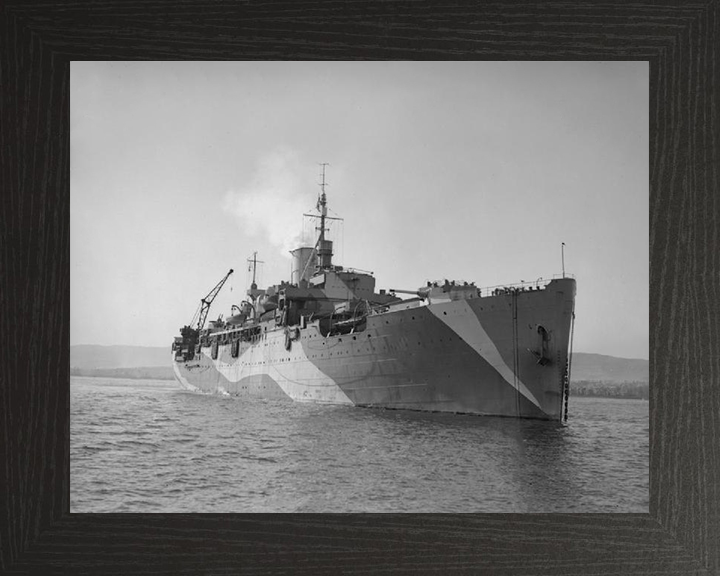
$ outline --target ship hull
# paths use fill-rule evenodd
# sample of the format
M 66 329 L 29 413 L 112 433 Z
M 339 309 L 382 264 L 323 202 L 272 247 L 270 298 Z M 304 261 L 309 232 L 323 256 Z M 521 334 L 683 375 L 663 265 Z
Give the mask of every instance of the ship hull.
M 289 399 L 293 401 L 501 416 L 561 420 L 567 393 L 569 356 L 575 293 L 574 279 L 555 279 L 541 290 L 529 291 L 514 290 L 490 296 L 411 306 L 369 316 L 363 330 L 348 334 L 323 336 L 317 325 L 290 330 L 268 325 L 251 341 L 235 343 L 235 358 L 231 335 L 214 346 L 202 346 L 190 361 L 173 361 L 176 378 L 186 388 L 212 393 Z

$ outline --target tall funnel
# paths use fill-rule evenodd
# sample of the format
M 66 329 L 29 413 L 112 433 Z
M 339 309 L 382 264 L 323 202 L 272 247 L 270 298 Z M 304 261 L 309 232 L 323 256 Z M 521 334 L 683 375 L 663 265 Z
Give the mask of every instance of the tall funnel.
M 315 271 L 317 260 L 317 256 L 313 247 L 301 247 L 291 251 L 292 259 L 291 283 L 295 284 L 299 284 L 300 280 L 309 280 Z

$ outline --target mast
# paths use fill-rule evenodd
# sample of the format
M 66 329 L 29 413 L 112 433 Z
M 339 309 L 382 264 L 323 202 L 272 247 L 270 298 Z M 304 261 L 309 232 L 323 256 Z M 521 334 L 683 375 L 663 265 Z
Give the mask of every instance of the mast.
M 318 201 L 317 207 L 320 213 L 320 219 L 319 236 L 317 244 L 318 249 L 317 251 L 319 258 L 319 267 L 322 269 L 328 269 L 332 267 L 332 241 L 326 240 L 325 235 L 326 230 L 325 225 L 327 217 L 327 201 L 325 189 L 326 184 L 325 179 L 325 170 L 328 163 L 321 163 L 322 171 L 321 194 Z
M 322 171 L 321 194 L 318 203 L 318 208 L 320 212 L 320 219 L 321 219 L 319 231 L 320 230 L 319 243 L 325 242 L 325 220 L 327 216 L 327 201 L 325 189 L 326 184 L 325 179 L 325 169 L 328 163 L 321 163 Z
M 257 260 L 257 251 L 255 251 L 252 256 L 253 257 L 247 259 L 248 265 L 249 266 L 248 271 L 252 271 L 253 275 L 250 289 L 248 289 L 246 293 L 250 297 L 254 304 L 258 296 L 264 293 L 264 290 L 258 290 L 256 282 L 256 272 L 258 263 L 265 263 L 262 261 Z
M 299 274 L 298 278 L 306 278 L 308 270 L 311 266 L 318 270 L 326 270 L 332 268 L 333 242 L 326 239 L 325 234 L 329 229 L 325 227 L 328 220 L 336 220 L 341 221 L 344 219 L 328 216 L 327 199 L 325 188 L 327 185 L 325 177 L 327 163 L 319 163 L 322 167 L 322 180 L 320 184 L 321 192 L 317 199 L 316 209 L 320 215 L 304 213 L 303 215 L 307 217 L 320 219 L 320 225 L 315 228 L 319 233 L 317 239 L 310 256 L 302 256 L 299 251 L 305 250 L 303 247 L 291 252 L 297 259 Z M 317 259 L 313 256 L 317 255 Z
M 253 254 L 252 259 L 248 258 L 248 262 L 251 270 L 252 270 L 253 274 L 251 286 L 253 289 L 257 288 L 256 281 L 256 276 L 257 262 L 258 264 L 257 257 L 257 250 Z

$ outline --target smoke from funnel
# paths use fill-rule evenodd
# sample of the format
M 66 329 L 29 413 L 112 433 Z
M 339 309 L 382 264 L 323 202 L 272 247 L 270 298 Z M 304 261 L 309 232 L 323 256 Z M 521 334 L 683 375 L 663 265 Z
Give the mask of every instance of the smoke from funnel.
M 276 150 L 259 161 L 254 173 L 247 185 L 228 191 L 225 197 L 225 210 L 237 217 L 245 233 L 254 236 L 262 236 L 280 251 L 284 257 L 290 258 L 289 252 L 301 245 L 302 214 L 312 208 L 314 202 L 313 181 L 307 181 L 308 170 L 300 170 L 301 164 L 294 152 L 287 150 Z

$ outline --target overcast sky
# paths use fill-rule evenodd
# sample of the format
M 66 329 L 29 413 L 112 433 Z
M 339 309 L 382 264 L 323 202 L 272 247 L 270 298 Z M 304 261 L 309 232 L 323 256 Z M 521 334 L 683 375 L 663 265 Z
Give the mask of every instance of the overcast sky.
M 332 214 L 345 219 L 334 227 L 335 263 L 375 272 L 377 287 L 415 289 L 429 280 L 446 278 L 473 281 L 482 287 L 561 274 L 561 242 L 565 242 L 565 269 L 578 278 L 574 351 L 648 359 L 648 65 L 641 62 L 538 62 L 388 63 L 372 62 L 130 63 L 74 62 L 71 66 L 71 344 L 169 346 L 181 325 L 189 323 L 200 301 L 231 267 L 236 270 L 209 311 L 212 319 L 242 300 L 249 281 L 246 259 L 258 251 L 261 287 L 289 279 L 289 251 L 302 240 L 303 212 L 311 212 L 316 204 L 321 162 L 327 162 L 328 201 Z

